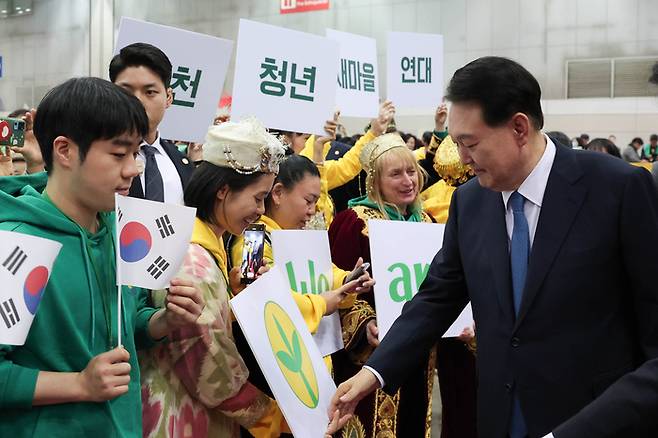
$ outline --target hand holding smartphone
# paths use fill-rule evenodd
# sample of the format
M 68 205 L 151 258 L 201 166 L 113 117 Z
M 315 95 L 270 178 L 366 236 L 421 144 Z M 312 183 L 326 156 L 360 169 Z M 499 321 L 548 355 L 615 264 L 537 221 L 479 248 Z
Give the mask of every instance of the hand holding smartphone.
M 243 234 L 244 238 L 241 267 L 240 268 L 242 284 L 248 284 L 254 281 L 263 262 L 264 244 L 264 238 L 265 228 L 264 224 L 250 224 L 245 230 Z
M 347 283 L 351 281 L 355 280 L 359 278 L 369 269 L 370 265 L 370 264 L 366 262 L 357 267 L 346 276 L 344 283 Z

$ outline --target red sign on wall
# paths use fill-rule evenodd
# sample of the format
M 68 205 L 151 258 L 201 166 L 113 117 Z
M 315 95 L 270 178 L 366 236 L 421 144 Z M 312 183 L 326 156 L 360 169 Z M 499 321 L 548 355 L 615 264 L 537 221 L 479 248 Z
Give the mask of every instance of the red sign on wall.
M 280 13 L 282 14 L 304 12 L 318 10 L 325 10 L 329 9 L 329 0 L 280 0 Z

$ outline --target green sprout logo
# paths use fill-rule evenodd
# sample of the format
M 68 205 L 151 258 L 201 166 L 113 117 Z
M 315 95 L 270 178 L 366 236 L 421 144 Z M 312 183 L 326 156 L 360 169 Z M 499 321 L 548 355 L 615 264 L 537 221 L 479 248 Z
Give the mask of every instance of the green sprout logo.
M 311 409 L 317 407 L 319 399 L 318 384 L 309 354 L 296 328 L 284 310 L 276 303 L 269 301 L 265 307 L 265 324 L 270 344 L 278 365 L 291 389 L 302 403 Z

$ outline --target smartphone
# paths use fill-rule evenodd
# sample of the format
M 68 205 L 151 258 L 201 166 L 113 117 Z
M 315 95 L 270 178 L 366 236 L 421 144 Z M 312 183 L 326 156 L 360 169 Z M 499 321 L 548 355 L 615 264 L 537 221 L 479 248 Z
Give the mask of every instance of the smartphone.
M 345 283 L 355 280 L 362 276 L 367 270 L 370 266 L 370 264 L 366 262 L 356 268 L 347 275 L 344 282 Z
M 250 224 L 245 230 L 243 234 L 244 240 L 242 255 L 241 272 L 241 283 L 248 284 L 255 280 L 259 269 L 262 265 L 263 260 L 265 224 Z
M 25 129 L 26 124 L 24 120 L 16 118 L 0 118 L 0 146 L 14 146 L 21 147 L 24 145 Z

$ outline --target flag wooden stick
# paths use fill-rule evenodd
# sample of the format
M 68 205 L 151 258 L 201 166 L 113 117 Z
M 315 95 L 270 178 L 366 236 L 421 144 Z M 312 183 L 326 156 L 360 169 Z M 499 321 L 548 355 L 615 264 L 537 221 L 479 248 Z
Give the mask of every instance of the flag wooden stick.
M 116 269 L 117 295 L 117 346 L 122 347 L 121 333 L 122 317 L 122 289 L 121 266 L 120 253 L 119 226 L 118 207 L 119 195 L 115 194 L 115 225 L 116 243 L 115 247 Z

